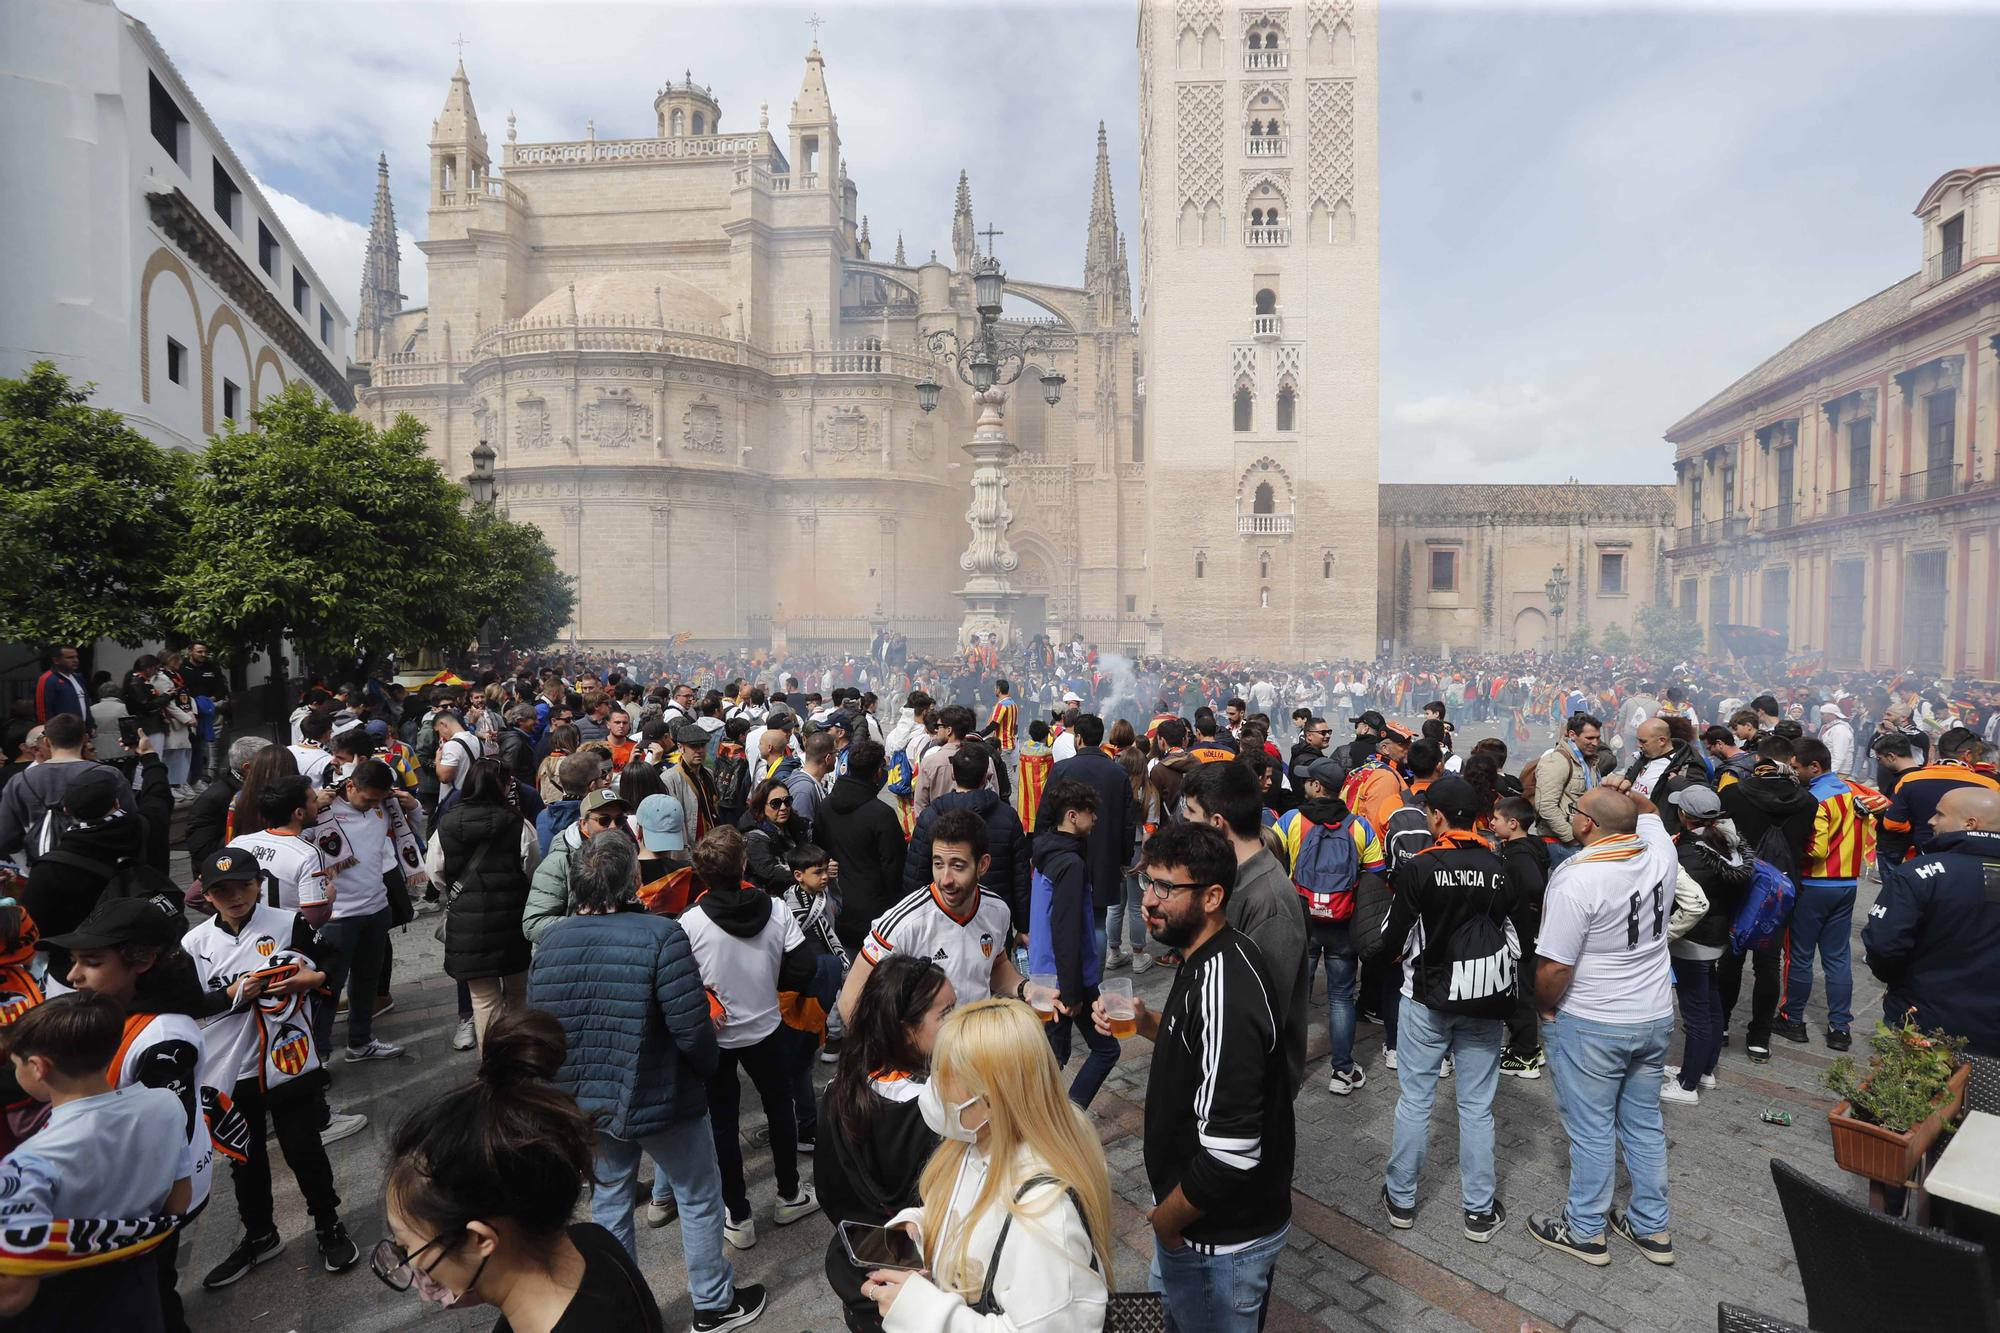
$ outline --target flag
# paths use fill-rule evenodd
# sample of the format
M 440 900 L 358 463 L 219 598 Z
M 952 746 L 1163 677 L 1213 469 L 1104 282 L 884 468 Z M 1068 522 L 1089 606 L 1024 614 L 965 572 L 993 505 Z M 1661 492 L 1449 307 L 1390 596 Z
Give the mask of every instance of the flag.
M 449 669 L 445 669 L 426 681 L 418 688 L 425 688 L 441 684 L 452 686 L 467 686 L 471 683 L 461 678 Z
M 1053 765 L 1052 753 L 1048 748 L 1029 742 L 1022 746 L 1019 756 L 1019 768 L 1015 794 L 1019 813 L 1025 830 L 1030 833 L 1034 832 L 1036 812 Z

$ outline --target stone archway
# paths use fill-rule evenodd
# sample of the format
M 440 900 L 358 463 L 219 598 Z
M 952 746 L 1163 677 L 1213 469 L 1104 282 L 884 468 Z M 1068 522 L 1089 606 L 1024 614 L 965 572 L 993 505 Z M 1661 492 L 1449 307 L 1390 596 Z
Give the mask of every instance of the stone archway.
M 1516 614 L 1513 627 L 1513 650 L 1517 652 L 1541 650 L 1549 644 L 1549 618 L 1537 607 L 1526 607 Z

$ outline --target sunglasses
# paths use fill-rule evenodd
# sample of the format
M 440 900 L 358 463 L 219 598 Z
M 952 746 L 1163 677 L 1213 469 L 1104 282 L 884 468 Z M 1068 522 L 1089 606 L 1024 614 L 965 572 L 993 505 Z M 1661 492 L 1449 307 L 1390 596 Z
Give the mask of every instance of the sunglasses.
M 766 805 L 767 809 L 774 808 L 788 807 L 793 803 L 787 798 L 779 798 L 776 797 L 767 799 Z

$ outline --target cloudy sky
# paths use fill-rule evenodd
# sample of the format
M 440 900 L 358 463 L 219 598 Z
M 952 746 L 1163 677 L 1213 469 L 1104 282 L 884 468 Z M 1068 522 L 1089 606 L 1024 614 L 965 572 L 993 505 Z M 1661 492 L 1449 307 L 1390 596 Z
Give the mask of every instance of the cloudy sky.
M 1992 99 L 2000 6 L 1880 12 L 1779 2 L 1755 12 L 1726 6 L 1388 7 L 1382 29 L 1382 449 L 1386 479 L 1668 481 L 1664 427 L 1813 324 L 1917 270 L 1922 245 L 1911 207 L 1944 169 L 2000 159 Z M 687 71 L 716 90 L 726 130 L 753 128 L 763 101 L 781 133 L 811 39 L 807 8 L 748 4 L 498 2 L 462 4 L 120 0 L 153 28 L 352 316 L 379 152 L 388 153 L 404 239 L 404 290 L 421 302 L 426 142 L 462 38 L 476 106 L 496 154 L 510 109 L 528 141 L 649 133 L 655 88 Z M 902 231 L 911 258 L 948 248 L 953 184 L 968 168 L 980 225 L 998 224 L 1009 270 L 1053 281 L 1080 281 L 1096 123 L 1108 125 L 1121 218 L 1136 254 L 1136 23 L 1131 3 L 847 5 L 827 0 L 820 40 L 845 153 L 882 254 Z

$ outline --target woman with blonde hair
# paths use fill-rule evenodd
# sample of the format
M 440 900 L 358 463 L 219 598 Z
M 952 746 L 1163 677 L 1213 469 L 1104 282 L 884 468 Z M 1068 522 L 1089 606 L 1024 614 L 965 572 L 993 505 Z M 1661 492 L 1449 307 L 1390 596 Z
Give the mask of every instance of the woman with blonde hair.
M 1110 1188 L 1103 1150 L 1087 1117 L 1065 1095 L 1044 1026 L 1029 1007 L 1013 999 L 987 999 L 956 1010 L 940 1025 L 929 1076 L 918 1098 L 923 1117 L 942 1142 L 922 1172 L 919 1204 L 890 1220 L 913 1231 L 925 1258 L 927 1274 L 875 1269 L 862 1288 L 882 1312 L 887 1333 L 916 1333 L 927 1330 L 1040 1333 L 1098 1333 L 1105 1325 L 1109 1294 Z

